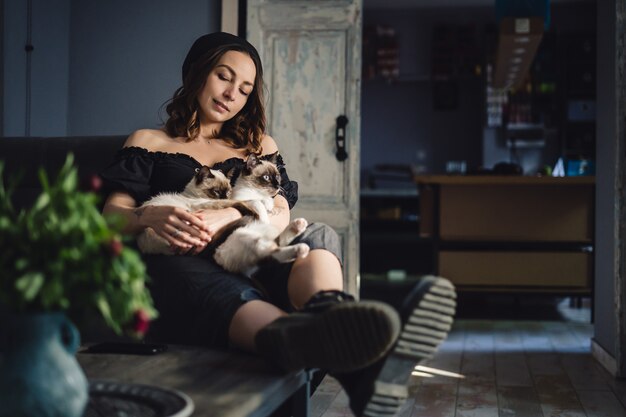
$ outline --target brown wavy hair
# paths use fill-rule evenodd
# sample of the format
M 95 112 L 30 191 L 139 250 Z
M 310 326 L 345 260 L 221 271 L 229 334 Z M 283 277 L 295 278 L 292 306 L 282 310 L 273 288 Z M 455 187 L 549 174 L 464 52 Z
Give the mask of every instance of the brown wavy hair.
M 256 68 L 256 75 L 253 88 L 243 108 L 232 118 L 223 123 L 221 130 L 212 134 L 218 135 L 232 147 L 240 149 L 246 149 L 249 153 L 260 154 L 262 150 L 261 145 L 261 140 L 266 128 L 266 121 L 264 105 L 262 65 L 258 58 L 249 54 L 244 48 L 238 45 L 222 45 L 212 50 L 192 65 L 180 88 L 176 90 L 173 96 L 168 102 L 166 109 L 168 116 L 164 129 L 170 137 L 186 137 L 188 142 L 194 139 L 200 134 L 199 104 L 196 99 L 204 87 L 209 73 L 215 68 L 224 54 L 229 51 L 237 51 L 245 53 L 253 60 Z

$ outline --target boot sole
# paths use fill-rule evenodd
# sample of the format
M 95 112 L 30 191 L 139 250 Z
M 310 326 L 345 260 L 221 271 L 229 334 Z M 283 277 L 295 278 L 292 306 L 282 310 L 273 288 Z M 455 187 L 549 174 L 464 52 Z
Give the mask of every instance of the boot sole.
M 397 312 L 387 304 L 371 301 L 349 302 L 337 304 L 324 311 L 316 313 L 295 313 L 277 320 L 260 331 L 255 339 L 258 351 L 284 370 L 291 371 L 306 368 L 318 368 L 334 372 L 348 372 L 367 366 L 384 356 L 394 344 L 400 332 L 401 322 Z
M 423 278 L 417 290 L 412 296 L 408 303 L 409 315 L 403 318 L 404 324 L 397 342 L 387 358 L 374 384 L 374 392 L 365 406 L 361 415 L 365 417 L 391 417 L 397 414 L 409 395 L 407 385 L 412 372 L 417 364 L 433 356 L 441 342 L 445 339 L 451 328 L 456 307 L 456 294 L 453 284 L 445 278 L 429 276 Z

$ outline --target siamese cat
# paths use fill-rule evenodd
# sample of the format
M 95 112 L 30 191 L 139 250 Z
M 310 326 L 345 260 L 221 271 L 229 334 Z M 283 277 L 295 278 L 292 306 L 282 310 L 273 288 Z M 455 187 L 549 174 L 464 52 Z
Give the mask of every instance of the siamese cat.
M 142 207 L 154 205 L 171 205 L 191 211 L 232 207 L 241 212 L 242 218 L 225 226 L 213 238 L 207 247 L 199 256 L 212 256 L 216 263 L 228 271 L 236 273 L 251 273 L 263 262 L 289 262 L 308 256 L 309 246 L 303 243 L 290 245 L 291 241 L 304 232 L 308 224 L 304 218 L 294 219 L 281 233 L 269 223 L 268 213 L 274 208 L 273 199 L 280 191 L 280 174 L 276 165 L 277 151 L 268 160 L 260 159 L 253 154 L 249 156 L 231 189 L 232 170 L 225 174 L 220 171 L 202 167 L 181 193 L 162 193 L 144 203 Z M 139 249 L 144 253 L 174 254 L 168 242 L 156 234 L 153 229 L 147 228 L 137 238 Z

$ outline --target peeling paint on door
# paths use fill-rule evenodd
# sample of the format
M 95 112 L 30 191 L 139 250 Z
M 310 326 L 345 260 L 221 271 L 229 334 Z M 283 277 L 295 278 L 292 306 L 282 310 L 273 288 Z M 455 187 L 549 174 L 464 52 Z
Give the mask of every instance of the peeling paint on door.
M 269 92 L 267 113 L 268 119 L 268 133 L 275 138 L 286 163 L 290 176 L 299 182 L 300 198 L 293 215 L 305 217 L 310 221 L 323 221 L 334 227 L 340 235 L 344 245 L 346 290 L 357 293 L 358 257 L 360 104 L 361 36 L 361 0 L 350 0 L 314 2 L 300 0 L 288 1 L 249 0 L 247 24 L 249 41 L 259 49 L 265 69 L 265 78 Z M 336 118 L 344 114 L 350 119 L 346 131 L 346 145 L 349 158 L 341 163 L 335 158 L 336 146 L 335 140 Z

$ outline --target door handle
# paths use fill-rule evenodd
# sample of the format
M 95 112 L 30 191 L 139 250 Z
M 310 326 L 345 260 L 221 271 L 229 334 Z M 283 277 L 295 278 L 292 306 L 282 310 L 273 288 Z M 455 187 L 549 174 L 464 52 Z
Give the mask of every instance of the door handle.
M 343 161 L 347 159 L 348 155 L 345 148 L 346 125 L 348 124 L 348 119 L 344 114 L 336 118 L 336 144 L 337 148 L 336 153 L 336 157 L 338 161 Z

